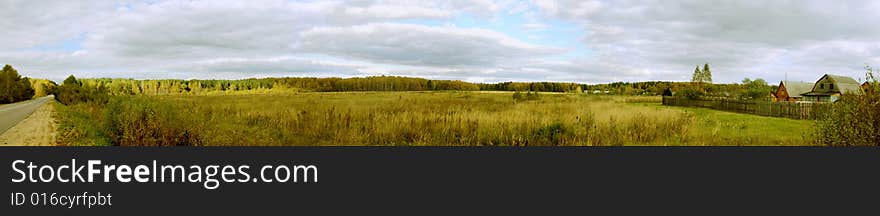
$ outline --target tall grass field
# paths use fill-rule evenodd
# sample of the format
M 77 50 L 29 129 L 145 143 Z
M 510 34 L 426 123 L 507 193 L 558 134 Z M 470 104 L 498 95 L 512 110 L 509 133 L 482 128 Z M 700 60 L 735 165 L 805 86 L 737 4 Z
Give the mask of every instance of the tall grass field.
M 659 97 L 594 96 L 581 94 L 543 94 L 514 99 L 511 92 L 434 92 L 355 92 L 299 93 L 287 92 L 225 95 L 113 96 L 106 105 L 81 104 L 68 106 L 58 105 L 62 145 L 181 146 L 273 146 L 286 145 L 309 146 L 345 145 L 420 146 L 583 146 L 640 145 L 814 145 L 810 137 L 814 126 L 812 121 L 765 117 L 703 109 L 661 106 Z

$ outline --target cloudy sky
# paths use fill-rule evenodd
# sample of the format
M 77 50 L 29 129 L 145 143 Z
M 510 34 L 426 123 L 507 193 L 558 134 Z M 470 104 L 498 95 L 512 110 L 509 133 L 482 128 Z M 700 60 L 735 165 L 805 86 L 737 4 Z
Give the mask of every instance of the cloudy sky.
M 107 0 L 57 1 L 0 0 L 0 64 L 11 64 L 26 76 L 60 80 L 70 74 L 85 77 L 208 79 L 228 79 L 289 76 L 344 77 L 390 75 L 486 82 L 513 81 L 555 81 L 589 83 L 655 80 L 688 81 L 697 64 L 710 63 L 716 82 L 737 82 L 747 77 L 777 82 L 782 79 L 812 81 L 825 72 L 862 78 L 865 64 L 880 64 L 880 1 L 789 1 L 629 0 L 607 1 L 493 1 L 489 0 L 411 1 L 291 1 L 287 0 L 209 1 L 147 0 L 143 1 Z

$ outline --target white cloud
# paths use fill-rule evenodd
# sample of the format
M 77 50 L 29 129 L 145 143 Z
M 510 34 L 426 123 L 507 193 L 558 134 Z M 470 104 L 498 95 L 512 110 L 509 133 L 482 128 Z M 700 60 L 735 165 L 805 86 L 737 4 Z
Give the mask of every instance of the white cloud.
M 367 7 L 349 7 L 344 9 L 345 15 L 357 18 L 377 18 L 390 19 L 413 18 L 447 18 L 451 16 L 451 12 L 440 10 L 414 6 L 386 5 L 375 5 Z
M 595 0 L 567 0 L 563 1 L 551 0 L 535 0 L 534 3 L 541 11 L 551 16 L 557 16 L 567 18 L 585 18 L 597 12 L 602 9 L 603 3 Z

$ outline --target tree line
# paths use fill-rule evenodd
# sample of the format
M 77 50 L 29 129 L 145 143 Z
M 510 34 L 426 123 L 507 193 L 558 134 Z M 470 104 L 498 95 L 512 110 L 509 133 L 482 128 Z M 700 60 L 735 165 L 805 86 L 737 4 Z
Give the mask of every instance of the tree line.
M 83 88 L 94 88 L 103 87 L 111 95 L 157 95 L 180 94 L 195 94 L 217 92 L 230 92 L 260 90 L 282 90 L 312 92 L 380 91 L 491 91 L 576 92 L 608 91 L 609 94 L 633 95 L 659 95 L 667 88 L 674 88 L 687 83 L 671 82 L 619 82 L 607 84 L 586 84 L 551 82 L 512 82 L 490 83 L 473 83 L 455 80 L 432 80 L 421 78 L 386 76 L 377 76 L 373 77 L 341 78 L 257 78 L 238 80 L 178 80 L 172 79 L 150 80 L 120 79 L 103 78 L 91 79 L 77 79 Z
M 353 78 L 269 78 L 234 80 L 177 80 L 173 79 L 151 80 L 117 79 L 104 78 L 92 79 L 79 79 L 77 84 L 85 88 L 105 88 L 110 95 L 154 95 L 179 94 L 194 94 L 214 92 L 229 92 L 259 90 L 283 90 L 321 92 L 366 91 L 419 91 L 442 90 L 460 90 L 465 91 L 480 90 L 479 85 L 455 80 L 431 80 L 419 78 L 384 76 L 377 77 Z
M 59 101 L 73 103 L 80 102 L 100 102 L 105 100 L 103 96 L 91 96 L 95 94 L 118 95 L 161 95 L 223 93 L 246 91 L 278 91 L 331 92 L 364 91 L 442 91 L 446 90 L 463 91 L 489 91 L 564 92 L 591 93 L 621 95 L 660 95 L 665 92 L 687 98 L 720 97 L 753 100 L 769 99 L 774 88 L 761 79 L 746 79 L 740 84 L 713 84 L 711 71 L 706 63 L 702 69 L 698 66 L 694 73 L 692 82 L 671 82 L 659 81 L 637 82 L 619 82 L 604 84 L 586 84 L 555 82 L 521 82 L 473 83 L 455 80 L 432 80 L 421 78 L 390 76 L 358 77 L 354 78 L 300 78 L 296 77 L 274 78 L 256 78 L 237 80 L 178 80 L 174 79 L 146 80 L 101 78 L 85 79 L 77 79 L 71 75 L 63 84 L 72 86 L 58 89 L 69 95 L 58 95 Z
M 545 92 L 582 92 L 583 86 L 587 86 L 582 84 L 570 83 L 548 82 L 500 82 L 502 83 L 489 84 L 483 83 L 479 84 L 480 90 L 489 91 L 522 91 Z
M 109 78 L 87 79 L 77 79 L 72 76 L 63 83 L 76 86 L 67 88 L 66 93 L 80 92 L 76 94 L 105 93 L 109 95 L 160 95 L 222 93 L 246 91 L 258 91 L 271 90 L 317 92 L 374 91 L 442 91 L 446 90 L 467 91 L 513 91 L 536 92 L 568 92 L 625 95 L 660 95 L 666 90 L 696 97 L 724 97 L 749 95 L 753 97 L 763 95 L 769 96 L 769 87 L 764 81 L 758 93 L 749 93 L 752 80 L 742 84 L 722 84 L 656 81 L 642 82 L 619 82 L 604 84 L 586 84 L 551 82 L 512 82 L 490 83 L 472 83 L 454 80 L 431 80 L 420 78 L 385 76 L 354 78 L 269 78 L 234 80 L 177 80 L 173 79 L 153 80 L 113 79 Z

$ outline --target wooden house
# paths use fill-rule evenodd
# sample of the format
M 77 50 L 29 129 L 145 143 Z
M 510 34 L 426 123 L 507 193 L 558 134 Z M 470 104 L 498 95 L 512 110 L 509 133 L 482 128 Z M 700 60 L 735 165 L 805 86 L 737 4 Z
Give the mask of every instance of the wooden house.
M 805 101 L 824 102 L 833 102 L 839 99 L 842 94 L 861 94 L 862 90 L 859 82 L 852 78 L 844 76 L 825 74 L 814 84 L 810 92 L 803 94 Z
M 784 81 L 781 81 L 775 93 L 775 97 L 777 102 L 794 102 L 802 100 L 803 97 L 802 94 L 810 92 L 813 86 L 813 83 Z

